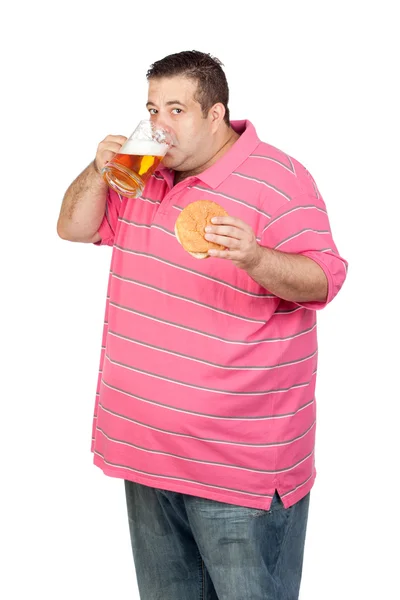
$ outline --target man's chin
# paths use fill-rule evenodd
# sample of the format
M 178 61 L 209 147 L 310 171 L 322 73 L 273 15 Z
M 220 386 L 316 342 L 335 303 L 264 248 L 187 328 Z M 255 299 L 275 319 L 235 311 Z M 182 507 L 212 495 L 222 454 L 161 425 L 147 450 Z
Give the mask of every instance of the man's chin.
M 173 156 L 171 151 L 169 151 L 164 157 L 161 164 L 166 168 L 174 170 L 178 167 L 179 167 L 179 161 Z

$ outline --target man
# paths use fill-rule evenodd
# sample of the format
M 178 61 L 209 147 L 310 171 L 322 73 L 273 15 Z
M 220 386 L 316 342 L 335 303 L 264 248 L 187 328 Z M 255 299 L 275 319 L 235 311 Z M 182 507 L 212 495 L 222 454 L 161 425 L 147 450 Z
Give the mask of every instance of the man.
M 314 482 L 315 400 L 314 395 L 317 367 L 316 311 L 332 300 L 345 281 L 347 264 L 339 255 L 332 238 L 326 208 L 313 178 L 299 162 L 258 139 L 254 126 L 247 121 L 229 122 L 228 87 L 220 61 L 200 52 L 190 51 L 168 56 L 152 65 L 147 74 L 149 85 L 147 106 L 151 119 L 171 132 L 175 142 L 138 199 L 127 200 L 109 189 L 99 173 L 126 140 L 124 136 L 109 136 L 99 144 L 95 159 L 67 189 L 59 217 L 58 234 L 66 240 L 113 245 L 92 443 L 94 462 L 108 475 L 124 479 L 133 552 L 141 598 L 146 600 L 245 599 L 295 600 L 299 594 L 310 492 Z M 205 235 L 227 249 L 209 251 L 209 260 L 197 260 L 184 251 L 174 236 L 175 220 L 188 203 L 201 199 L 217 201 L 230 216 L 217 218 Z

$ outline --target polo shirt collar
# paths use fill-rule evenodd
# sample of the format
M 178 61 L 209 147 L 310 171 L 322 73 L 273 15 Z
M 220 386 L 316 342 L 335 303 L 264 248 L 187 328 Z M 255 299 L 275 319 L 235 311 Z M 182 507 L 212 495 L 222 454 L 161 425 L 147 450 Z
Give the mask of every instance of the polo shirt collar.
M 215 163 L 203 172 L 195 176 L 199 180 L 214 190 L 242 163 L 243 163 L 254 150 L 260 142 L 255 129 L 251 122 L 247 120 L 241 120 L 239 121 L 231 121 L 231 126 L 240 136 L 230 149 Z M 165 168 L 161 165 L 158 170 L 162 176 L 168 180 L 168 176 L 171 177 L 171 171 Z
M 244 162 L 257 146 L 260 142 L 255 129 L 251 122 L 247 120 L 240 121 L 231 121 L 231 126 L 240 136 L 230 149 L 215 163 L 203 172 L 198 174 L 196 177 L 211 188 L 215 190 L 238 166 Z

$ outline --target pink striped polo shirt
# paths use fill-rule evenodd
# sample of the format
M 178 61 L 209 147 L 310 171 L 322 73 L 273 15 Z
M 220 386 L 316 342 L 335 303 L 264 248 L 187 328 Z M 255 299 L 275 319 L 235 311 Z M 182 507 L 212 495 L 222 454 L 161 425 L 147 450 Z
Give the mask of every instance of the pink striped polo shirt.
M 325 303 L 296 303 L 280 300 L 229 261 L 212 258 L 197 260 L 185 252 L 174 236 L 174 224 L 181 210 L 190 202 L 201 199 L 217 201 L 231 214 L 251 225 L 261 245 L 286 252 L 302 254 L 316 261 L 323 268 L 329 283 L 328 303 L 337 294 L 346 277 L 347 262 L 340 256 L 333 241 L 325 204 L 311 175 L 297 160 L 259 140 L 251 122 L 237 121 L 231 124 L 242 136 L 220 160 L 204 172 L 173 185 L 173 172 L 161 167 L 152 177 L 140 198 L 128 200 L 109 190 L 106 213 L 99 230 L 102 244 L 113 245 L 93 427 L 92 449 L 95 464 L 108 475 L 155 487 L 249 507 L 268 509 L 276 488 L 287 508 L 308 493 L 315 479 L 314 451 L 316 419 L 315 389 L 317 369 L 316 311 Z

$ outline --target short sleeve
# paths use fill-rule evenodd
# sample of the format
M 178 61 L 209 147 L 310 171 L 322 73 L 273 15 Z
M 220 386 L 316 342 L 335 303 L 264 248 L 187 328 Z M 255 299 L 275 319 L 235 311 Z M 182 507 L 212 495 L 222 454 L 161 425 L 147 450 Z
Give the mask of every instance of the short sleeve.
M 264 229 L 261 238 L 261 245 L 283 252 L 304 255 L 315 261 L 323 270 L 327 278 L 328 284 L 328 294 L 325 302 L 313 302 L 297 303 L 302 306 L 316 310 L 323 308 L 336 296 L 346 279 L 348 263 L 345 259 L 341 257 L 334 242 L 325 203 L 321 197 L 307 194 L 302 194 L 279 208 Z
M 109 188 L 108 191 L 104 217 L 98 231 L 101 237 L 100 241 L 96 242 L 96 245 L 106 245 L 113 246 L 115 239 L 115 235 L 122 201 L 122 197 L 113 190 Z

